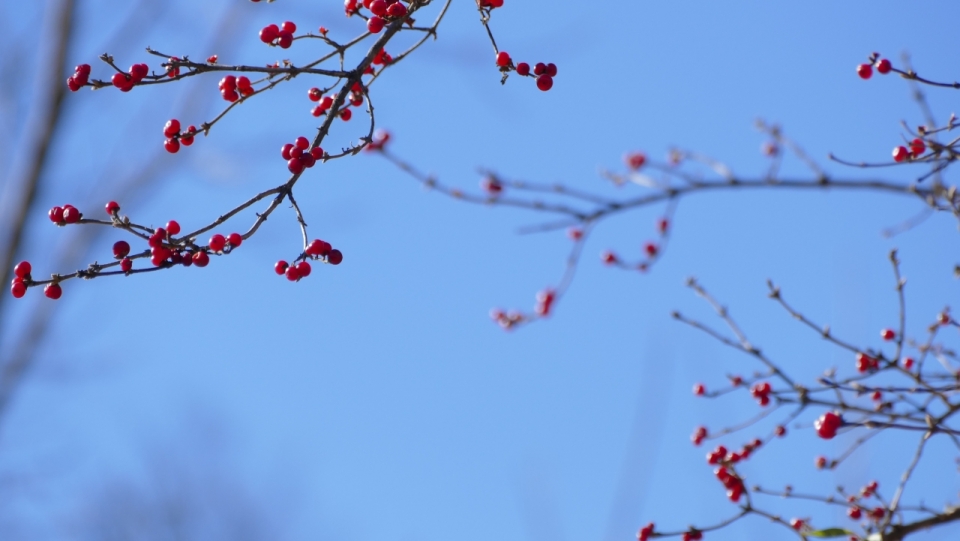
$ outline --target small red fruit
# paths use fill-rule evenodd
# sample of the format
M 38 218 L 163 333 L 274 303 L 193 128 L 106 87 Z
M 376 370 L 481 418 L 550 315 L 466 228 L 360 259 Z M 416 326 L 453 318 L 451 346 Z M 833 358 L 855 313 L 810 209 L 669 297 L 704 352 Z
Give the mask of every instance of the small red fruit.
M 240 246 L 243 240 L 242 236 L 238 233 L 231 233 L 228 237 L 228 241 L 232 248 L 235 248 Z
M 277 45 L 284 49 L 290 48 L 292 45 L 293 37 L 292 33 L 281 30 L 278 35 Z
M 624 159 L 630 169 L 636 170 L 640 169 L 644 165 L 646 161 L 646 157 L 644 153 L 640 152 L 633 152 L 627 155 L 626 155 Z
M 181 232 L 181 228 L 178 222 L 174 220 L 169 220 L 166 225 L 166 230 L 169 235 L 174 236 Z
M 114 201 L 111 201 L 106 204 L 105 209 L 108 215 L 112 215 L 120 210 L 120 207 L 118 203 Z
M 858 507 L 852 507 L 848 509 L 847 514 L 851 519 L 855 520 L 859 520 L 862 515 L 862 510 Z
M 338 249 L 334 249 L 329 252 L 327 259 L 328 263 L 335 265 L 339 265 L 343 259 L 343 255 Z
M 57 283 L 50 283 L 45 286 L 44 291 L 45 296 L 49 298 L 54 300 L 59 299 L 62 295 L 62 290 L 61 286 Z
M 310 264 L 306 261 L 301 261 L 297 266 L 297 271 L 300 277 L 304 277 L 309 276 L 312 270 Z
M 894 330 L 887 328 L 889 329 L 883 329 L 881 332 L 881 336 L 883 340 L 890 341 L 894 339 L 896 335 L 895 331 L 892 331 Z
M 120 263 L 121 270 L 124 272 L 129 272 L 132 268 L 132 262 L 133 261 L 128 258 L 123 258 Z
M 382 18 L 375 16 L 368 18 L 367 24 L 368 32 L 375 34 L 381 32 L 385 24 L 385 22 Z
M 26 279 L 30 274 L 32 270 L 31 264 L 27 261 L 22 261 L 16 265 L 14 269 L 14 273 L 16 277 L 22 279 Z
M 819 436 L 824 439 L 832 439 L 836 434 L 837 430 L 843 423 L 842 418 L 833 412 L 827 412 L 814 422 L 814 426 Z
M 907 357 L 903 359 L 902 363 L 905 370 L 911 370 L 913 367 L 914 363 L 914 359 L 910 357 Z
M 70 205 L 64 205 L 62 212 L 62 219 L 64 222 L 69 224 L 76 223 L 82 218 L 82 214 L 74 207 Z
M 181 130 L 181 126 L 180 122 L 176 119 L 171 119 L 165 124 L 163 132 L 165 138 L 172 138 L 178 134 Z
M 862 64 L 857 67 L 857 73 L 859 77 L 865 80 L 870 78 L 872 75 L 872 68 L 870 64 Z
M 693 393 L 697 396 L 702 396 L 705 394 L 706 390 L 704 385 L 699 383 L 693 386 Z
M 892 150 L 892 155 L 895 162 L 902 162 L 906 160 L 909 154 L 908 150 L 903 146 L 898 146 Z
M 21 298 L 26 294 L 27 286 L 21 281 L 14 281 L 11 286 L 11 293 L 14 298 Z
M 613 252 L 609 251 L 606 251 L 601 254 L 601 258 L 604 263 L 608 265 L 615 264 L 618 260 L 617 256 Z
M 496 65 L 499 67 L 506 67 L 510 65 L 511 61 L 510 55 L 506 51 L 501 51 L 497 53 L 496 60 Z
M 298 266 L 294 265 L 288 267 L 285 272 L 286 278 L 290 281 L 297 281 L 300 277 L 299 273 Z
M 199 251 L 192 255 L 193 264 L 198 267 L 202 268 L 208 265 L 210 260 L 207 252 L 203 251 Z
M 274 268 L 275 273 L 279 275 L 284 275 L 284 274 L 289 266 L 287 262 L 283 260 L 280 260 L 275 263 Z
M 779 426 L 775 427 L 774 432 L 777 437 L 782 437 L 786 435 L 786 428 L 781 425 L 777 425 Z
M 649 257 L 655 257 L 658 252 L 658 247 L 655 243 L 649 242 L 645 244 L 644 249 Z
M 296 32 L 297 28 L 296 24 L 290 21 L 284 21 L 280 27 L 280 30 L 283 31 L 288 32 L 292 34 Z
M 51 221 L 55 223 L 60 224 L 64 223 L 63 213 L 63 209 L 59 206 L 55 206 L 48 211 L 48 216 Z
M 547 74 L 543 74 L 538 77 L 536 83 L 538 88 L 542 91 L 547 91 L 551 89 L 553 85 L 553 80 L 551 76 Z
M 177 153 L 180 148 L 180 143 L 178 139 L 174 138 L 175 139 L 166 139 L 164 143 L 164 148 L 170 153 Z
M 892 67 L 890 61 L 887 59 L 880 59 L 876 64 L 876 68 L 878 73 L 882 74 L 886 74 L 890 72 Z
M 214 234 L 209 240 L 209 246 L 212 251 L 217 252 L 221 252 L 225 248 L 226 240 L 224 236 L 220 234 Z
M 352 116 L 352 111 L 348 108 L 344 108 L 346 109 L 342 109 L 339 113 L 340 118 L 345 121 L 349 121 L 350 120 Z
M 818 470 L 819 469 L 824 469 L 827 465 L 827 458 L 823 456 L 818 456 L 815 460 L 815 464 Z
M 797 518 L 793 518 L 790 522 L 791 527 L 796 530 L 799 531 L 803 529 L 805 525 L 805 522 L 801 519 Z
M 530 73 L 530 68 L 529 64 L 525 62 L 517 63 L 516 71 L 519 75 L 524 76 L 528 76 Z
M 926 145 L 923 139 L 917 138 L 911 141 L 910 148 L 911 153 L 912 157 L 916 158 L 924 154 L 926 150 Z
M 310 146 L 310 142 L 306 137 L 300 136 L 295 141 L 295 146 L 302 150 L 307 150 Z
M 126 258 L 130 251 L 130 245 L 125 241 L 121 240 L 116 242 L 113 246 L 113 253 L 115 258 L 119 260 Z

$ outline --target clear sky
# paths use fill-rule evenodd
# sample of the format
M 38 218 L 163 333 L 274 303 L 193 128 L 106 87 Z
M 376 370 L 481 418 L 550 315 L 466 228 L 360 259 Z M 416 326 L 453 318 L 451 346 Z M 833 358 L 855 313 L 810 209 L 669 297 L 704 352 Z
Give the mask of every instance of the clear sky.
M 753 340 L 808 382 L 828 366 L 852 367 L 848 353 L 828 347 L 766 298 L 766 279 L 774 279 L 804 312 L 859 345 L 880 347 L 878 330 L 896 323 L 896 300 L 887 253 L 898 247 L 908 281 L 909 330 L 918 334 L 945 305 L 957 302 L 957 233 L 952 217 L 934 216 L 906 234 L 884 239 L 880 233 L 923 210 L 913 199 L 872 194 L 776 192 L 696 195 L 679 204 L 670 250 L 646 275 L 608 269 L 598 259 L 604 248 L 638 256 L 663 208 L 645 209 L 604 223 L 590 240 L 575 283 L 549 321 L 506 334 L 487 318 L 491 306 L 532 308 L 536 292 L 558 280 L 570 244 L 562 232 L 518 236 L 517 228 L 544 220 L 538 213 L 463 204 L 426 191 L 377 156 L 361 155 L 310 169 L 296 191 L 313 236 L 329 240 L 346 254 L 344 261 L 293 285 L 273 274 L 273 262 L 298 253 L 301 240 L 292 211 L 283 206 L 242 248 L 206 267 L 66 284 L 38 362 L 0 430 L 0 470 L 8 481 L 0 512 L 17 539 L 84 539 L 104 510 L 151 508 L 152 501 L 188 502 L 205 524 L 232 523 L 250 539 L 529 541 L 628 540 L 648 520 L 675 530 L 735 513 L 689 436 L 694 426 L 740 422 L 757 412 L 746 392 L 711 402 L 691 396 L 694 382 L 720 387 L 729 373 L 750 374 L 758 365 L 668 317 L 674 308 L 707 320 L 712 312 L 682 284 L 692 274 L 728 305 Z M 854 160 L 883 161 L 903 138 L 899 122 L 923 122 L 906 83 L 891 76 L 860 80 L 854 70 L 873 50 L 897 60 L 908 51 L 918 72 L 940 80 L 956 80 L 957 2 L 655 2 L 628 0 L 583 3 L 508 0 L 490 22 L 499 45 L 519 61 L 556 63 L 560 72 L 548 93 L 514 76 L 503 87 L 473 2 L 457 0 L 433 40 L 382 78 L 373 89 L 378 125 L 392 130 L 394 152 L 450 184 L 476 190 L 481 166 L 512 178 L 566 184 L 616 196 L 597 170 L 620 168 L 623 153 L 639 149 L 660 160 L 675 146 L 717 157 L 745 177 L 762 175 L 766 166 L 755 118 L 779 123 L 836 177 L 863 178 L 864 172 L 826 163 L 828 151 Z M 72 94 L 64 129 L 53 143 L 58 157 L 41 191 L 26 256 L 45 274 L 71 238 L 48 222 L 44 209 L 69 202 L 95 215 L 114 194 L 110 182 L 139 171 L 160 148 L 162 123 L 173 116 L 197 125 L 222 108 L 213 75 L 178 85 Z M 153 182 L 119 201 L 134 220 L 158 226 L 172 218 L 192 228 L 288 177 L 278 148 L 315 129 L 303 77 L 243 105 L 187 150 L 161 159 Z M 348 40 L 361 25 L 344 17 L 340 1 L 244 3 L 221 22 L 234 0 L 133 3 L 96 0 L 79 4 L 79 33 L 68 64 L 91 63 L 96 77 L 109 73 L 96 56 L 108 50 L 121 65 L 150 61 L 144 46 L 199 59 L 216 52 L 223 63 L 265 64 L 283 57 L 257 40 L 259 28 L 286 20 Z M 745 467 L 747 482 L 825 492 L 837 484 L 894 483 L 913 449 L 895 437 L 881 438 L 837 472 L 816 472 L 813 456 L 840 453 L 850 437 L 827 443 L 791 426 L 791 434 Z M 41 4 L 0 4 L 5 57 L 25 56 L 43 48 Z M 937 507 L 960 490 L 950 449 L 934 448 L 910 496 Z M 786 538 L 786 533 L 752 519 L 707 539 Z M 812 516 L 819 526 L 850 526 L 842 511 L 800 505 L 777 508 L 788 516 Z M 3 108 L 9 146 L 26 130 L 29 95 Z M 941 121 L 957 108 L 958 91 L 925 90 Z M 346 145 L 364 132 L 359 120 L 336 125 L 327 150 Z M 50 302 L 34 292 L 5 313 L 8 336 L 33 302 Z M 300 60 L 318 56 L 314 42 L 297 42 L 285 56 Z M 106 260 L 117 234 L 106 234 L 86 258 Z M 908 182 L 919 170 L 884 169 L 884 178 Z M 788 159 L 784 172 L 807 179 L 803 165 Z M 946 539 L 960 534 L 956 526 L 917 539 Z M 240 534 L 204 532 L 208 539 L 240 539 Z M 252 213 L 222 231 L 246 230 Z M 19 78 L 32 81 L 37 68 L 24 64 Z

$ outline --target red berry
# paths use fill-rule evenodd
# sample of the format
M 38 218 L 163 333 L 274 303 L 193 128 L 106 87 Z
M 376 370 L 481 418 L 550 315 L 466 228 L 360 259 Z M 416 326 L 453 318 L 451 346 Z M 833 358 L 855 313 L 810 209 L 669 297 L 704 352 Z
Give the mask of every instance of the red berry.
M 911 370 L 913 366 L 914 362 L 914 359 L 910 357 L 907 357 L 903 359 L 902 363 L 905 370 Z
M 221 91 L 234 90 L 237 88 L 236 76 L 232 75 L 226 75 L 219 81 L 218 86 Z
M 181 134 L 179 138 L 181 144 L 185 146 L 191 146 L 194 140 L 194 135 L 192 135 L 196 133 L 196 126 L 190 125 L 185 133 Z
M 229 102 L 235 102 L 239 100 L 239 96 L 238 92 L 234 89 L 226 89 L 221 92 L 223 99 Z
M 537 87 L 542 91 L 547 91 L 551 89 L 553 85 L 553 81 L 552 77 L 546 74 L 542 74 L 537 79 Z
M 193 264 L 198 267 L 202 268 L 208 265 L 210 260 L 207 252 L 203 251 L 199 251 L 192 255 Z
M 385 22 L 382 18 L 375 16 L 369 18 L 367 22 L 367 27 L 369 32 L 375 34 L 381 32 L 385 24 Z
M 32 270 L 31 264 L 27 261 L 22 261 L 16 265 L 14 269 L 14 274 L 17 278 L 26 279 L 30 274 Z
M 818 469 L 822 469 L 826 467 L 827 465 L 827 461 L 826 457 L 822 456 L 818 456 L 815 460 L 815 464 Z
M 946 312 L 942 312 L 938 314 L 937 318 L 937 322 L 941 325 L 948 325 L 951 321 L 950 314 Z
M 551 77 L 555 77 L 557 74 L 557 70 L 558 72 L 556 65 L 552 63 L 548 63 L 545 69 L 545 73 Z
M 481 188 L 488 193 L 495 196 L 500 194 L 503 190 L 503 185 L 497 178 L 488 176 L 484 178 L 481 182 Z
M 292 46 L 293 37 L 292 33 L 281 30 L 278 37 L 277 43 L 281 48 L 286 49 Z
M 878 401 L 876 402 L 882 401 L 882 392 L 878 390 L 877 390 L 873 392 L 871 397 L 873 401 Z
M 181 230 L 179 223 L 174 220 L 169 220 L 166 225 L 166 231 L 170 234 L 168 235 L 174 236 L 179 234 Z
M 290 281 L 297 281 L 300 277 L 298 266 L 294 265 L 288 267 L 285 272 L 286 278 Z
M 644 249 L 649 257 L 653 257 L 657 255 L 658 251 L 658 246 L 651 242 L 645 243 Z
M 876 64 L 876 68 L 878 73 L 882 74 L 886 74 L 890 72 L 892 67 L 890 61 L 887 59 L 880 59 Z
M 239 76 L 236 81 L 237 89 L 244 91 L 247 90 L 252 90 L 252 86 L 250 81 L 248 77 L 244 76 Z
M 48 216 L 51 221 L 55 223 L 62 224 L 64 221 L 63 214 L 63 210 L 60 206 L 55 206 L 48 211 Z
M 890 341 L 894 339 L 896 335 L 895 331 L 891 329 L 883 329 L 881 332 L 881 336 L 883 340 Z
M 500 51 L 496 57 L 496 65 L 500 67 L 506 67 L 510 65 L 511 59 L 508 53 L 504 51 Z
M 311 268 L 310 264 L 306 261 L 301 261 L 297 266 L 297 271 L 300 277 L 304 277 L 308 276 L 311 272 Z
M 347 109 L 342 109 L 339 113 L 340 118 L 345 121 L 349 121 L 352 117 L 352 113 L 350 109 L 346 108 Z
M 61 286 L 57 283 L 50 283 L 45 286 L 44 291 L 45 296 L 49 298 L 54 300 L 59 299 L 62 295 L 62 290 Z
M 310 146 L 310 142 L 306 137 L 300 136 L 295 140 L 295 146 L 303 150 L 307 150 Z
M 180 122 L 176 119 L 171 119 L 165 124 L 163 132 L 165 138 L 172 138 L 180 132 L 181 128 Z
M 287 262 L 283 260 L 280 260 L 275 263 L 274 267 L 275 273 L 279 275 L 283 275 L 286 271 L 289 266 Z
M 310 101 L 317 102 L 322 98 L 322 94 L 319 88 L 314 87 L 308 90 L 308 98 Z
M 644 153 L 640 152 L 633 152 L 628 154 L 624 158 L 624 160 L 631 169 L 636 170 L 640 169 L 644 165 L 646 161 L 646 157 Z
M 882 507 L 875 507 L 870 513 L 872 519 L 878 520 L 882 519 L 885 515 L 885 509 Z
M 118 203 L 114 201 L 110 201 L 105 205 L 105 209 L 108 215 L 112 215 L 120 210 L 120 207 Z
M 892 155 L 895 162 L 902 162 L 906 160 L 909 154 L 908 150 L 903 146 L 898 146 L 892 150 Z
M 316 161 L 318 161 L 322 159 L 324 155 L 324 150 L 320 147 L 313 147 L 315 148 L 311 149 L 310 154 L 314 159 Z
M 638 541 L 648 541 L 650 537 L 654 530 L 654 524 L 652 521 L 638 531 L 637 537 Z
M 21 298 L 26 294 L 27 286 L 21 281 L 14 281 L 11 286 L 11 293 L 14 298 Z
M 854 520 L 859 520 L 862 515 L 861 509 L 858 507 L 853 507 L 848 509 L 847 513 L 850 518 Z
M 706 390 L 704 385 L 699 383 L 693 387 L 693 393 L 697 396 L 702 396 L 705 394 Z
M 567 231 L 567 237 L 574 241 L 578 241 L 582 238 L 583 234 L 582 230 L 578 228 L 569 228 Z
M 130 250 L 130 245 L 125 241 L 121 240 L 116 242 L 113 246 L 113 254 L 116 259 L 124 259 L 129 254 Z
M 393 18 L 400 18 L 405 16 L 408 11 L 405 5 L 399 2 L 395 2 L 387 7 L 386 15 Z
M 212 251 L 217 252 L 221 252 L 225 248 L 226 240 L 224 236 L 220 234 L 214 234 L 209 240 L 209 246 Z
M 779 425 L 775 428 L 774 432 L 777 437 L 781 437 L 785 436 L 786 432 L 786 428 L 781 425 Z
M 306 252 L 308 255 L 317 256 L 326 256 L 332 251 L 332 246 L 328 243 L 324 241 L 318 239 L 311 242 L 311 244 L 307 247 Z
M 289 171 L 294 174 L 301 174 L 304 168 L 304 163 L 297 157 L 295 158 L 291 158 L 287 163 Z
M 609 251 L 606 251 L 601 254 L 601 258 L 604 263 L 608 265 L 611 265 L 617 262 L 618 260 L 617 256 L 613 252 Z
M 235 248 L 240 246 L 243 240 L 242 236 L 238 233 L 231 233 L 228 237 L 228 241 L 231 247 Z
M 316 164 L 316 160 L 310 152 L 306 152 L 301 155 L 300 159 L 303 164 L 304 168 L 311 168 Z
M 120 263 L 121 270 L 124 272 L 129 272 L 132 268 L 132 262 L 133 261 L 128 258 L 123 258 Z
M 64 222 L 69 224 L 76 223 L 82 218 L 82 214 L 74 207 L 70 205 L 64 205 L 62 212 L 62 219 Z
M 534 66 L 534 75 L 538 76 L 546 73 L 546 66 L 544 63 L 540 62 Z
M 859 373 L 864 373 L 870 370 L 878 368 L 878 361 L 875 359 L 867 355 L 862 353 L 858 353 L 856 359 L 856 368 Z
M 259 36 L 262 42 L 270 44 L 279 36 L 279 28 L 276 24 L 271 24 L 260 30 Z
M 865 80 L 870 78 L 872 75 L 872 68 L 870 64 L 862 64 L 857 67 L 857 73 L 859 77 Z
M 300 148 L 296 146 L 295 145 L 292 149 L 291 147 L 290 154 L 289 152 L 291 158 L 299 158 L 301 157 L 303 153 L 303 149 Z
M 284 160 L 290 160 L 291 156 L 291 151 L 294 147 L 294 145 L 290 143 L 286 143 L 288 144 L 284 144 L 281 150 L 281 155 Z
M 798 518 L 793 518 L 790 522 L 791 527 L 798 531 L 802 530 L 803 529 L 805 524 L 803 520 Z
M 164 143 L 164 148 L 170 153 L 175 153 L 179 151 L 180 147 L 180 143 L 178 139 L 167 139 Z
M 327 256 L 327 260 L 330 264 L 334 265 L 338 265 L 343 261 L 343 256 L 341 252 L 336 249 L 332 249 Z
M 386 0 L 373 0 L 368 7 L 373 15 L 380 17 L 386 16 L 387 4 Z
M 288 32 L 292 34 L 296 32 L 297 28 L 296 24 L 290 21 L 284 21 L 280 27 L 280 30 L 283 31 Z
M 923 139 L 915 138 L 911 143 L 910 149 L 913 157 L 916 158 L 922 155 L 926 150 L 926 145 Z
M 517 73 L 522 76 L 526 76 L 530 74 L 530 68 L 529 64 L 525 62 L 520 62 L 522 63 L 517 64 L 516 69 Z

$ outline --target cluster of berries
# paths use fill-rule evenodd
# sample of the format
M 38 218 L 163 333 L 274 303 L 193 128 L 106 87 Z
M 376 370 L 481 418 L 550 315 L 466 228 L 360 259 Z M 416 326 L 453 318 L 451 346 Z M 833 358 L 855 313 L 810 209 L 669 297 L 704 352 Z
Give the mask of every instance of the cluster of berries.
M 165 124 L 163 132 L 165 138 L 164 147 L 169 153 L 175 153 L 179 151 L 181 145 L 188 146 L 192 145 L 197 130 L 195 126 L 190 125 L 185 132 L 181 132 L 181 123 L 176 119 L 171 119 Z
M 695 430 L 691 437 L 691 442 L 696 446 L 701 445 L 702 441 L 707 437 L 708 433 L 707 429 L 703 426 L 698 426 Z
M 114 86 L 124 92 L 130 91 L 135 85 L 140 83 L 149 73 L 149 67 L 145 64 L 133 64 L 129 69 L 128 73 L 118 72 L 113 75 L 111 81 Z
M 316 87 L 308 89 L 308 97 L 310 101 L 319 103 L 311 110 L 311 114 L 315 117 L 318 117 L 326 113 L 332 105 L 334 100 L 331 96 L 323 96 L 321 90 Z
M 837 429 L 841 427 L 843 423 L 842 417 L 834 412 L 833 411 L 824 413 L 824 414 L 814 422 L 814 427 L 819 437 L 826 439 L 832 439 L 837 434 Z
M 287 166 L 289 171 L 294 174 L 300 174 L 304 169 L 312 167 L 320 160 L 324 157 L 324 151 L 320 146 L 310 149 L 310 142 L 305 136 L 301 136 L 296 139 L 294 143 L 286 143 L 281 149 L 282 158 L 287 161 Z
M 240 99 L 241 95 L 245 97 L 251 95 L 255 92 L 249 79 L 245 76 L 241 76 L 237 77 L 233 75 L 227 75 L 220 80 L 219 85 L 219 89 L 224 100 L 232 103 Z
M 758 382 L 751 387 L 750 392 L 753 397 L 758 400 L 759 404 L 763 407 L 767 406 L 770 401 L 770 393 L 773 391 L 769 382 Z
M 75 72 L 67 80 L 67 85 L 70 90 L 74 92 L 78 91 L 82 87 L 87 84 L 91 69 L 90 65 L 86 64 L 82 64 L 75 67 Z
M 648 541 L 654 531 L 654 523 L 650 522 L 639 530 L 637 536 L 638 541 Z
M 294 38 L 293 34 L 296 32 L 296 24 L 290 21 L 285 21 L 279 27 L 275 24 L 271 24 L 260 30 L 259 37 L 262 42 L 274 46 L 278 46 L 285 49 L 290 47 Z
M 496 56 L 495 62 L 502 72 L 506 72 L 512 69 L 515 69 L 518 75 L 536 77 L 536 83 L 538 88 L 542 91 L 547 91 L 551 89 L 553 85 L 553 79 L 557 74 L 557 66 L 552 63 L 544 63 L 540 62 L 535 64 L 531 73 L 531 69 L 530 64 L 523 62 L 519 63 L 514 67 L 512 57 L 505 51 L 499 51 Z
M 25 295 L 27 288 L 26 282 L 32 281 L 31 273 L 32 271 L 32 265 L 27 261 L 22 261 L 15 266 L 14 271 L 14 277 L 11 286 L 11 292 L 14 298 L 21 298 Z
M 408 14 L 408 7 L 398 0 L 362 0 L 362 3 L 355 0 L 345 0 L 344 4 L 346 15 L 351 16 L 358 13 L 361 6 L 367 9 L 371 12 L 371 16 L 367 20 L 367 28 L 370 33 L 377 34 L 382 30 L 388 21 L 403 18 Z
M 636 269 L 642 271 L 646 271 L 655 261 L 660 254 L 660 245 L 652 241 L 646 241 L 643 246 L 643 250 L 646 255 L 646 259 L 636 264 Z M 603 263 L 607 265 L 615 265 L 620 264 L 624 266 L 617 255 L 613 251 L 607 250 L 602 252 L 600 256 Z M 670 225 L 669 220 L 664 217 L 657 219 L 656 229 L 662 240 L 665 237 Z M 577 241 L 581 238 L 582 234 L 578 229 L 576 233 L 568 232 L 568 236 L 573 240 Z
M 912 159 L 920 158 L 926 151 L 926 144 L 924 140 L 920 138 L 916 138 L 911 141 L 909 150 L 904 146 L 898 146 L 893 149 L 892 156 L 895 162 L 900 163 Z
M 323 259 L 327 264 L 338 265 L 343 261 L 343 254 L 338 250 L 333 248 L 330 243 L 315 238 L 307 247 L 305 251 L 306 256 L 315 259 Z M 276 274 L 284 276 L 291 281 L 297 281 L 310 275 L 312 268 L 308 261 L 304 260 L 298 263 L 290 264 L 283 260 L 279 260 L 274 266 Z
M 863 373 L 873 370 L 877 370 L 879 367 L 879 363 L 877 359 L 862 353 L 858 353 L 856 357 L 856 368 L 858 372 Z
M 732 473 L 727 467 L 721 466 L 714 471 L 715 475 L 721 482 L 727 490 L 727 497 L 734 503 L 738 502 L 745 489 L 742 479 L 736 473 Z

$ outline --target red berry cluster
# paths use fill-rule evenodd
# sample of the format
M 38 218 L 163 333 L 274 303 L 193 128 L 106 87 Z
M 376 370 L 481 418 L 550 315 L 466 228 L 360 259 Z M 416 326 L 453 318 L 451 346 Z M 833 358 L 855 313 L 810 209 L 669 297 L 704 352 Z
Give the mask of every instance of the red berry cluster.
M 706 389 L 704 385 L 700 383 L 698 383 L 694 385 L 693 390 L 693 394 L 696 396 L 702 396 L 706 393 Z
M 78 91 L 82 87 L 87 84 L 91 69 L 90 65 L 86 64 L 82 64 L 75 67 L 75 72 L 67 80 L 67 85 L 70 90 L 74 92 Z
M 135 85 L 140 83 L 149 73 L 149 67 L 145 64 L 134 64 L 129 68 L 128 73 L 119 72 L 114 74 L 111 80 L 113 85 L 124 92 L 130 91 Z
M 637 537 L 638 541 L 648 541 L 654 531 L 654 523 L 650 522 L 645 526 L 638 531 Z
M 843 423 L 842 417 L 833 412 L 827 412 L 814 422 L 814 427 L 818 435 L 819 436 L 824 439 L 832 439 L 836 434 L 837 430 Z
M 252 87 L 250 80 L 245 76 L 241 76 L 237 77 L 233 75 L 227 75 L 220 80 L 219 87 L 223 99 L 231 103 L 239 100 L 241 95 L 245 97 L 253 94 L 255 91 Z
M 881 330 L 881 335 L 883 340 L 887 341 L 891 341 L 897 336 L 894 330 L 888 328 Z
M 343 255 L 339 250 L 332 248 L 331 244 L 322 240 L 314 239 L 307 247 L 305 251 L 305 257 L 324 261 L 329 264 L 338 265 L 343 261 Z M 297 281 L 308 276 L 311 272 L 312 268 L 308 261 L 303 260 L 298 263 L 290 264 L 283 260 L 279 260 L 274 266 L 276 274 L 285 276 L 289 281 Z
M 178 119 L 171 119 L 165 124 L 163 132 L 165 138 L 164 147 L 169 153 L 175 153 L 179 151 L 181 145 L 188 146 L 192 145 L 197 130 L 195 126 L 190 125 L 185 132 L 181 132 L 181 125 Z
M 537 293 L 536 299 L 537 303 L 534 311 L 541 317 L 546 317 L 550 314 L 555 298 L 555 291 L 548 288 Z
M 296 24 L 290 21 L 285 21 L 279 27 L 275 24 L 271 24 L 263 28 L 259 33 L 259 37 L 262 42 L 274 46 L 279 46 L 285 49 L 290 47 L 294 38 L 293 34 L 296 32 Z
M 773 391 L 769 382 L 758 382 L 751 387 L 750 391 L 752 396 L 757 399 L 761 406 L 767 406 L 770 401 L 769 395 Z
M 299 136 L 294 143 L 286 143 L 281 149 L 281 155 L 287 162 L 287 166 L 289 171 L 294 174 L 298 174 L 303 173 L 304 169 L 313 167 L 316 163 L 324 157 L 324 151 L 320 146 L 310 149 L 311 142 L 304 136 Z
M 168 66 L 167 77 L 174 78 L 180 75 L 180 67 Z M 169 58 L 170 63 L 181 61 L 179 57 L 174 56 Z
M 863 373 L 873 370 L 877 370 L 879 367 L 879 363 L 877 359 L 862 353 L 858 353 L 856 357 L 856 368 L 858 372 Z
M 736 473 L 732 473 L 727 467 L 722 466 L 715 470 L 714 474 L 721 482 L 727 490 L 727 497 L 734 503 L 738 502 L 744 491 L 744 485 L 742 480 Z
M 22 298 L 25 294 L 28 286 L 24 283 L 31 281 L 31 277 L 32 265 L 27 261 L 22 261 L 15 266 L 14 271 L 14 278 L 11 285 L 11 292 L 14 298 Z
M 67 224 L 77 223 L 82 217 L 82 213 L 71 205 L 67 204 L 62 207 L 58 206 L 52 207 L 48 213 L 48 215 L 51 221 L 61 226 Z
M 384 49 L 380 49 L 376 54 L 372 60 L 372 65 L 383 65 L 385 66 L 391 64 L 393 61 L 393 57 Z
M 480 183 L 481 188 L 491 196 L 495 197 L 500 195 L 503 191 L 504 187 L 501 181 L 493 175 L 488 175 L 482 179 Z
M 524 61 L 517 64 L 515 69 L 518 75 L 536 77 L 536 83 L 538 88 L 542 91 L 547 91 L 551 89 L 553 85 L 553 79 L 557 74 L 557 66 L 552 63 L 545 64 L 541 62 L 535 64 L 532 76 L 530 65 Z M 496 64 L 504 71 L 509 70 L 512 64 L 512 60 L 507 53 L 502 51 L 497 54 Z
M 924 140 L 919 138 L 916 138 L 911 141 L 909 150 L 904 146 L 898 146 L 893 149 L 892 156 L 895 162 L 900 163 L 912 159 L 920 158 L 926 151 L 926 144 Z
M 805 528 L 806 524 L 804 520 L 797 518 L 793 518 L 790 522 L 791 527 L 799 532 Z
M 624 161 L 630 169 L 635 170 L 639 170 L 646 162 L 646 155 L 642 152 L 637 151 L 629 153 L 624 156 Z
M 345 12 L 348 17 L 358 13 L 361 6 L 369 10 L 371 14 L 367 21 L 367 28 L 370 33 L 376 34 L 380 32 L 388 21 L 402 18 L 407 16 L 409 10 L 406 5 L 398 0 L 362 0 L 362 3 L 355 0 L 345 0 L 344 4 L 345 8 Z
M 313 102 L 318 102 L 318 105 L 311 110 L 311 114 L 316 117 L 318 117 L 326 113 L 332 105 L 334 100 L 331 96 L 323 96 L 322 92 L 319 88 L 313 87 L 308 90 L 308 99 Z

